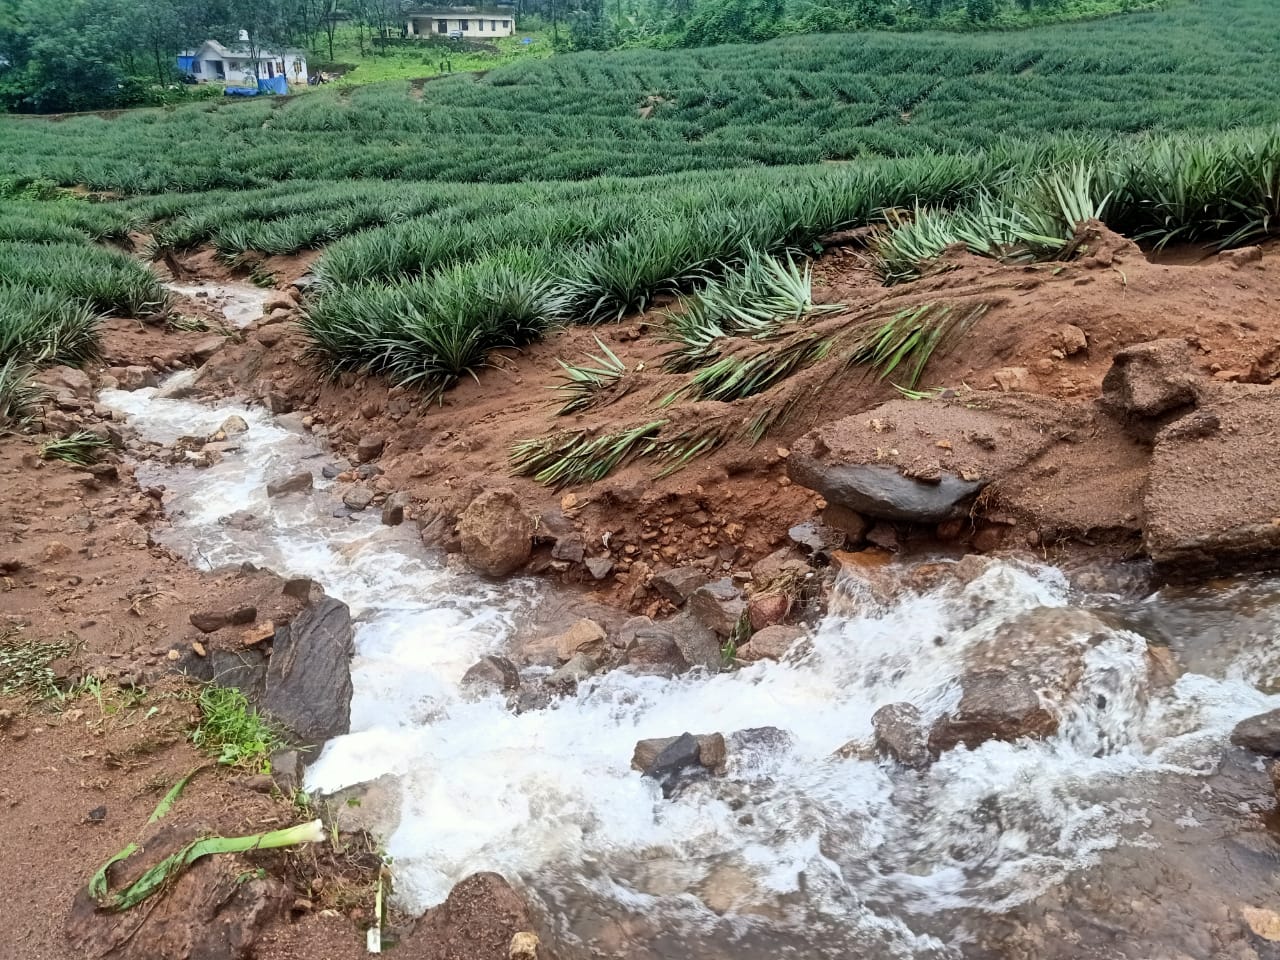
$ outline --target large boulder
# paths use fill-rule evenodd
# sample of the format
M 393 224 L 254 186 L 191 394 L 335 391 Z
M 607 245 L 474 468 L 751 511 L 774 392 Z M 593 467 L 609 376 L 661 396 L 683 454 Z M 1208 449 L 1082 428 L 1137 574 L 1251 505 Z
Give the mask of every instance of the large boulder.
M 1019 468 L 1054 443 L 1054 428 L 1060 418 L 1059 404 L 1046 398 L 975 393 L 963 402 L 939 399 L 928 402 L 893 400 L 865 413 L 830 422 L 808 433 L 793 444 L 786 464 L 790 479 L 821 494 L 826 501 L 862 517 L 901 522 L 936 523 L 965 514 L 971 501 L 986 485 Z
M 1144 544 L 1161 573 L 1200 574 L 1266 569 L 1280 565 L 1280 472 L 1275 469 L 1277 438 L 1280 434 L 1280 391 L 1273 387 L 1236 385 L 1220 387 L 1194 412 L 1170 424 L 1156 434 L 1144 501 Z
M 1269 755 L 1280 755 L 1280 710 L 1274 710 L 1245 719 L 1237 724 L 1230 737 L 1231 743 L 1257 753 Z
M 1191 350 L 1186 341 L 1178 339 L 1163 339 L 1136 344 L 1118 351 L 1103 381 L 1101 401 L 1104 407 L 1123 417 L 1146 418 L 1160 417 L 1195 403 L 1197 395 L 1195 374 L 1191 361 Z
M 289 732 L 291 740 L 300 745 L 318 745 L 349 730 L 352 689 L 350 670 L 354 631 L 349 609 L 345 603 L 329 597 L 308 606 L 289 624 L 276 630 L 267 669 L 260 705 Z
M 99 909 L 82 885 L 74 900 L 66 924 L 67 939 L 76 957 L 110 960 L 245 960 L 256 955 L 257 940 L 269 925 L 286 918 L 295 896 L 286 883 L 259 874 L 254 865 L 237 854 L 202 857 L 139 908 L 117 912 Z M 136 854 L 110 870 L 111 890 L 120 890 L 138 879 L 142 873 L 195 840 L 219 832 L 212 824 L 175 824 L 168 818 L 148 827 Z
M 1045 707 L 1029 681 L 1024 677 L 998 670 L 987 670 L 966 675 L 961 682 L 962 696 L 955 710 L 939 719 L 929 734 L 928 747 L 933 756 L 961 745 L 973 749 L 990 740 L 1013 741 L 1026 738 L 1044 738 L 1056 732 L 1059 722 L 1057 714 Z
M 508 488 L 488 490 L 476 497 L 460 515 L 458 525 L 461 551 L 468 564 L 479 572 L 491 576 L 504 576 L 515 572 L 529 560 L 535 528 L 533 520 L 514 491 Z

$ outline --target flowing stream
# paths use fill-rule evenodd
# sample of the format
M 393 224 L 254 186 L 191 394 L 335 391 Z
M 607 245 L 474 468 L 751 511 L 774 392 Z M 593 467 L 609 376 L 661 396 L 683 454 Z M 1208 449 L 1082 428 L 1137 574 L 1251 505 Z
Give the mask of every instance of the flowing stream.
M 332 516 L 339 494 L 318 477 L 323 454 L 310 438 L 286 432 L 261 410 L 156 399 L 145 390 L 103 394 L 149 440 L 212 432 L 232 412 L 250 422 L 240 450 L 208 470 L 141 463 L 140 481 L 164 484 L 171 527 L 158 534 L 197 565 L 215 567 L 250 561 L 285 575 L 309 575 L 350 606 L 357 623 L 351 734 L 330 742 L 308 772 L 308 789 L 328 792 L 387 774 L 398 778 L 402 817 L 388 841 L 401 906 L 417 912 L 439 902 L 462 876 L 488 868 L 524 881 L 566 944 L 589 955 L 667 958 L 1075 956 L 1044 921 L 1053 909 L 1138 930 L 1155 922 L 1110 896 L 1100 905 L 1088 899 L 1112 881 L 1137 889 L 1173 872 L 1195 876 L 1232 835 L 1242 832 L 1258 861 L 1165 903 L 1174 942 L 1199 935 L 1183 927 L 1204 902 L 1240 899 L 1232 885 L 1274 875 L 1276 849 L 1262 821 L 1269 785 L 1253 758 L 1238 759 L 1229 784 L 1221 770 L 1227 734 L 1239 719 L 1278 706 L 1280 584 L 1259 579 L 1145 596 L 1079 591 L 1054 567 L 998 561 L 966 584 L 953 578 L 924 593 L 904 589 L 886 602 L 855 581 L 843 582 L 826 617 L 792 659 L 714 675 L 663 679 L 608 672 L 544 709 L 516 714 L 497 696 L 473 700 L 458 689 L 462 674 L 479 656 L 505 650 L 517 621 L 539 602 L 541 587 L 525 579 L 496 584 L 455 572 L 423 550 L 411 525 L 384 528 L 373 510 L 349 520 Z M 1043 742 L 957 748 L 922 773 L 832 754 L 845 743 L 870 737 L 872 713 L 887 703 L 910 700 L 928 715 L 939 715 L 958 698 L 955 678 L 974 662 L 1036 662 L 1064 677 L 1060 731 Z M 777 727 L 730 752 L 728 774 L 693 783 L 670 799 L 628 765 L 638 738 Z M 266 481 L 296 471 L 300 462 L 314 466 L 316 491 L 268 501 Z M 249 509 L 265 521 L 256 531 L 229 530 L 218 518 Z M 991 940 L 995 927 L 1022 945 L 1049 929 L 1040 947 L 1003 947 Z M 1214 914 L 1224 931 L 1239 927 L 1233 916 Z M 1176 680 L 1158 664 L 1178 663 Z

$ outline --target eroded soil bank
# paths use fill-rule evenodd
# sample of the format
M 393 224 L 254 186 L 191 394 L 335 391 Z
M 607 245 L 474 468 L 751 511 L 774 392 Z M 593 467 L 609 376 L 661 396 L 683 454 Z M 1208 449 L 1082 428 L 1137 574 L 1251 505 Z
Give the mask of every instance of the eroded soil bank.
M 333 444 L 332 456 L 307 459 L 277 477 L 334 474 L 321 492 L 337 516 L 376 512 L 431 547 L 547 577 L 564 587 L 519 634 L 509 653 L 516 666 L 565 667 L 590 650 L 594 666 L 660 675 L 722 660 L 780 657 L 822 610 L 841 570 L 878 602 L 958 576 L 950 565 L 883 575 L 892 559 L 1024 554 L 1065 563 L 1083 587 L 1140 596 L 1157 582 L 1143 557 L 1159 560 L 1158 576 L 1267 565 L 1274 542 L 1273 378 L 1280 369 L 1279 275 L 1269 250 L 1154 264 L 1134 246 L 1111 236 L 1081 263 L 1011 268 L 957 254 L 949 270 L 896 293 L 876 285 L 851 248 L 818 262 L 821 299 L 857 308 L 883 300 L 988 304 L 965 338 L 935 358 L 922 386 L 946 391 L 917 401 L 862 373 L 849 373 L 807 399 L 760 445 L 729 443 L 666 478 L 636 463 L 591 486 L 557 491 L 508 474 L 511 444 L 568 426 L 601 430 L 633 424 L 676 384 L 661 371 L 657 316 L 636 318 L 618 328 L 567 330 L 459 386 L 437 408 L 375 381 L 324 381 L 294 324 L 306 262 L 264 263 L 283 288 L 262 298 L 263 318 L 229 317 L 218 298 L 184 294 L 176 312 L 228 330 L 162 330 L 119 319 L 107 324 L 104 365 L 85 380 L 56 371 L 42 427 L 51 434 L 83 427 L 107 433 L 122 451 L 91 472 L 36 457 L 38 436 L 0 440 L 6 533 L 0 551 L 6 637 L 66 644 L 51 669 L 67 701 L 7 697 L 1 735 L 11 774 L 0 797 L 31 831 L 11 831 L 0 852 L 13 891 L 0 925 L 27 957 L 83 956 L 65 940 L 66 906 L 92 870 L 136 836 L 161 793 L 205 758 L 187 741 L 197 704 L 175 669 L 224 677 L 227 663 L 313 608 L 321 598 L 268 572 L 239 569 L 201 575 L 164 545 L 163 490 L 135 484 L 133 463 L 157 458 L 206 467 L 236 453 L 233 433 L 203 430 L 191 443 L 145 444 L 93 396 L 96 388 L 146 389 L 172 374 L 168 395 L 259 399 L 284 430 Z M 308 960 L 363 955 L 360 928 L 371 920 L 371 842 L 340 855 L 250 858 L 243 867 L 264 871 L 251 908 L 224 913 L 257 918 L 245 935 L 261 956 Z M 1068 885 L 993 922 L 973 956 L 1080 956 L 1097 945 L 1088 927 L 1109 910 L 1088 887 Z M 535 925 L 524 906 L 478 880 L 450 910 L 433 913 L 416 929 L 401 919 L 407 956 L 505 955 L 513 931 Z M 266 830 L 300 818 L 290 787 L 241 770 L 201 773 L 186 796 L 188 823 L 231 834 Z M 1262 865 L 1275 861 L 1274 841 L 1231 803 L 1270 809 L 1265 770 L 1231 760 L 1201 811 L 1178 811 L 1176 792 L 1156 804 L 1234 835 Z M 597 352 L 597 336 L 625 362 L 635 381 L 611 406 L 561 419 L 549 394 L 562 360 Z M 1214 926 L 1205 944 L 1185 942 L 1187 956 L 1260 956 L 1255 929 L 1209 888 L 1198 920 Z M 668 955 L 640 912 L 599 928 L 604 955 Z M 1163 875 L 1195 883 L 1172 830 L 1159 830 Z M 1133 947 L 1173 921 L 1131 905 Z M 1146 875 L 1140 850 L 1112 858 L 1114 883 Z M 173 900 L 177 925 L 210 922 L 209 902 Z M 234 614 L 252 606 L 253 616 L 203 632 L 192 613 Z M 679 637 L 630 622 L 632 613 L 658 620 L 680 613 Z M 479 496 L 491 505 L 470 539 L 459 519 Z M 733 903 L 736 874 L 722 869 L 707 896 Z M 605 638 L 565 632 L 585 615 L 601 626 Z M 1064 947 L 1054 933 L 1074 911 L 1084 918 Z M 891 477 L 888 491 L 867 488 L 865 466 Z M 218 282 L 211 259 L 194 258 L 187 268 Z M 557 904 L 551 882 L 543 907 L 589 910 L 583 903 Z M 545 707 L 542 680 L 520 709 Z M 704 403 L 674 416 L 725 415 Z M 191 876 L 211 889 L 221 883 L 212 872 Z M 252 513 L 231 520 L 249 534 Z

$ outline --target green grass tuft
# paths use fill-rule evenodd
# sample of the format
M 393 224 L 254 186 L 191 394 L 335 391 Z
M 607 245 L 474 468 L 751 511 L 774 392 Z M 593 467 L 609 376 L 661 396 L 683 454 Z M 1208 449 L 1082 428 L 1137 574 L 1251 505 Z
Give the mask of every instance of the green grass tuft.
M 199 703 L 202 718 L 190 735 L 192 741 L 197 747 L 216 757 L 219 764 L 263 771 L 272 752 L 285 746 L 285 742 L 239 691 L 233 688 L 208 685 L 201 692 Z

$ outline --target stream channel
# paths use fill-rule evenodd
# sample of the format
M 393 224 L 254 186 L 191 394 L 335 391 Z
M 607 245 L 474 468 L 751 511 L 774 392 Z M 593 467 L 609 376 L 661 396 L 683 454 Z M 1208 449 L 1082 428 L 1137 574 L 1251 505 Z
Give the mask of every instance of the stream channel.
M 170 525 L 155 535 L 200 568 L 220 568 L 248 561 L 284 576 L 310 576 L 350 606 L 357 623 L 351 732 L 328 743 L 307 774 L 307 789 L 325 793 L 390 774 L 402 795 L 399 825 L 387 839 L 400 907 L 417 912 L 442 901 L 456 880 L 480 870 L 497 870 L 524 888 L 568 951 L 590 956 L 674 958 L 1115 956 L 1250 957 L 1238 909 L 1276 898 L 1277 847 L 1265 822 L 1273 803 L 1261 762 L 1226 745 L 1231 727 L 1243 718 L 1280 705 L 1280 583 L 1253 578 L 1149 594 L 1080 590 L 1054 567 L 1001 560 L 973 579 L 879 601 L 854 579 L 841 581 L 826 616 L 791 658 L 709 676 L 641 677 L 617 671 L 597 676 L 546 708 L 517 714 L 497 695 L 476 700 L 460 691 L 459 678 L 481 655 L 507 651 L 515 625 L 550 588 L 523 578 L 495 584 L 458 571 L 422 547 L 412 524 L 386 528 L 373 510 L 348 519 L 332 516 L 339 496 L 318 470 L 327 455 L 312 438 L 288 432 L 261 409 L 161 399 L 144 390 L 102 394 L 149 441 L 213 432 L 233 412 L 249 421 L 239 449 L 208 470 L 139 463 L 140 484 L 163 484 Z M 958 676 L 978 658 L 1022 657 L 1078 677 L 1061 693 L 1061 729 L 1047 740 L 954 749 L 923 772 L 832 754 L 849 741 L 869 738 L 876 708 L 908 700 L 932 717 L 956 703 Z M 694 783 L 670 799 L 628 765 L 637 739 L 763 727 L 785 731 L 730 752 L 727 774 Z M 303 465 L 316 474 L 316 490 L 268 501 L 264 486 Z M 231 530 L 218 519 L 246 509 L 263 519 L 257 531 Z

